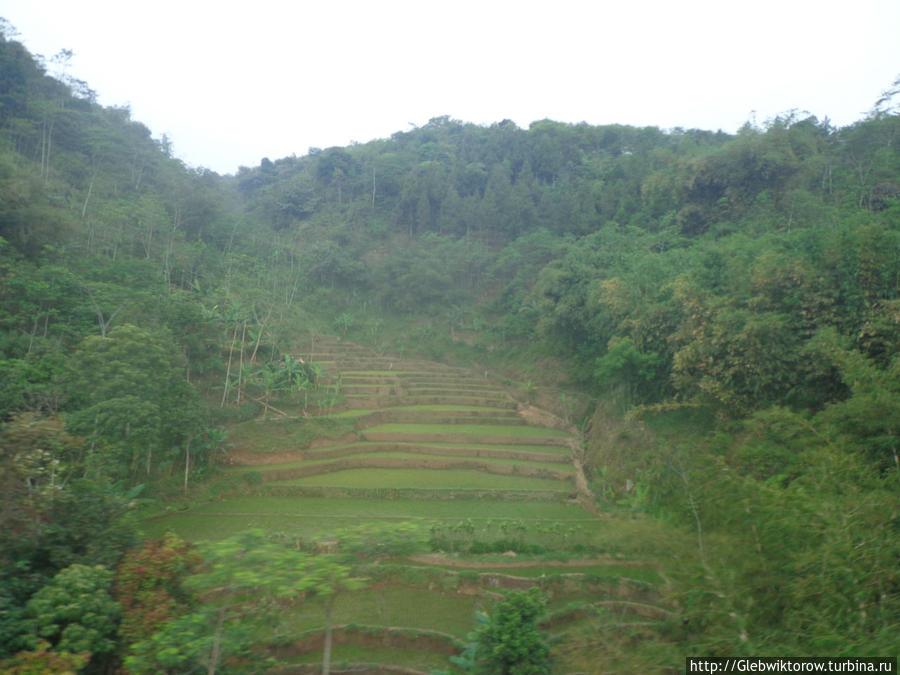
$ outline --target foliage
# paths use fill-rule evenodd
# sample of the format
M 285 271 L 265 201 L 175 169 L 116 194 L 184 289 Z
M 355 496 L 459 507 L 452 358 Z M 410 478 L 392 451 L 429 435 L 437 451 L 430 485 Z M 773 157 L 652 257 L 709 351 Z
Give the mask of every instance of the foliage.
M 83 442 L 65 432 L 59 418 L 42 418 L 33 414 L 22 414 L 3 424 L 0 430 L 0 479 L 2 486 L 0 505 L 0 658 L 25 649 L 30 645 L 26 636 L 30 631 L 26 607 L 28 600 L 65 568 L 73 564 L 95 564 L 114 565 L 123 548 L 134 543 L 134 530 L 126 515 L 126 501 L 104 484 L 72 476 L 83 469 Z M 41 659 L 38 652 L 27 658 Z
M 22 502 L 21 510 L 9 509 L 0 534 L 0 605 L 4 609 L 0 619 L 0 654 L 10 654 L 22 647 L 22 635 L 28 630 L 25 621 L 25 605 L 29 598 L 52 580 L 62 570 L 74 564 L 114 566 L 123 550 L 135 542 L 134 526 L 127 516 L 127 502 L 108 486 L 77 478 L 43 502 Z
M 355 559 L 382 559 L 409 556 L 426 548 L 425 525 L 411 521 L 395 523 L 381 523 L 360 525 L 355 527 L 337 530 L 321 543 L 336 542 L 340 552 Z
M 55 417 L 45 418 L 33 413 L 23 413 L 0 425 L 0 477 L 3 481 L 3 521 L 18 517 L 18 513 L 42 510 L 52 498 L 65 488 L 74 473 L 83 467 L 82 461 L 84 448 L 81 440 L 66 433 L 61 420 Z
M 131 673 L 141 673 L 174 668 L 182 672 L 204 669 L 211 673 L 221 669 L 253 672 L 258 666 L 241 665 L 243 659 L 249 655 L 253 637 L 250 625 L 310 596 L 317 595 L 331 596 L 343 588 L 359 588 L 364 581 L 350 576 L 350 569 L 327 556 L 314 556 L 279 544 L 268 542 L 260 531 L 249 531 L 223 541 L 197 546 L 197 553 L 204 561 L 202 569 L 184 580 L 184 587 L 197 595 L 202 602 L 189 612 L 165 624 L 149 638 L 134 645 L 125 663 Z
M 607 354 L 597 359 L 596 364 L 595 377 L 600 381 L 607 381 L 612 384 L 620 383 L 633 389 L 629 397 L 632 401 L 641 391 L 641 399 L 655 398 L 647 389 L 657 378 L 657 371 L 660 361 L 659 355 L 653 352 L 646 354 L 640 352 L 629 337 L 620 338 L 614 337 L 609 341 Z
M 75 654 L 67 652 L 50 651 L 50 643 L 44 640 L 38 642 L 37 648 L 31 651 L 22 651 L 7 659 L 0 660 L 0 669 L 9 675 L 43 675 L 47 673 L 52 673 L 60 675 L 73 675 L 84 667 L 90 659 L 90 654 Z
M 199 561 L 186 544 L 173 534 L 167 534 L 162 541 L 147 540 L 141 548 L 127 552 L 117 567 L 115 581 L 115 599 L 122 608 L 122 619 L 119 631 L 120 638 L 127 645 L 148 639 L 164 624 L 185 612 L 191 599 L 183 589 L 181 583 Z
M 304 392 L 304 410 L 306 409 L 309 392 L 318 386 L 319 371 L 312 365 L 297 360 L 286 354 L 282 362 L 270 361 L 258 366 L 247 366 L 242 378 L 247 388 L 247 397 L 262 404 L 263 408 L 263 418 L 267 417 L 270 409 L 281 413 L 270 403 L 271 399 L 279 393 L 291 393 Z
M 736 654 L 819 653 L 841 649 L 859 654 L 885 648 L 884 636 L 896 627 L 896 575 L 886 569 L 897 552 L 895 535 L 897 483 L 895 471 L 874 471 L 870 456 L 848 445 L 846 436 L 830 424 L 829 408 L 813 418 L 782 407 L 759 411 L 731 432 L 701 437 L 682 425 L 678 441 L 653 436 L 631 446 L 631 463 L 623 475 L 638 475 L 650 487 L 644 503 L 647 510 L 681 523 L 695 550 L 678 554 L 685 562 L 672 568 L 675 594 L 690 628 L 688 641 L 697 654 Z
M 880 470 L 900 473 L 900 451 L 897 440 L 900 436 L 900 357 L 894 355 L 884 367 L 859 352 L 841 346 L 839 338 L 833 330 L 824 330 L 817 335 L 812 347 L 825 359 L 830 360 L 840 373 L 842 379 L 850 391 L 850 396 L 844 400 L 831 403 L 816 417 L 831 433 L 839 436 L 842 440 L 875 464 Z
M 30 599 L 25 608 L 31 628 L 32 648 L 38 648 L 40 639 L 49 640 L 55 651 L 74 653 L 90 653 L 93 660 L 108 654 L 116 648 L 115 636 L 120 616 L 120 608 L 109 594 L 113 573 L 100 565 L 90 566 L 75 564 L 62 570 Z
M 497 605 L 492 614 L 479 617 L 475 630 L 469 635 L 470 645 L 461 657 L 455 657 L 451 659 L 466 672 L 511 675 L 534 675 L 550 673 L 549 649 L 537 626 L 544 609 L 545 601 L 538 590 L 534 587 L 528 591 L 515 591 L 508 594 L 505 600 Z
M 185 614 L 168 623 L 147 640 L 132 645 L 131 654 L 125 658 L 125 665 L 129 672 L 134 674 L 165 672 L 193 673 L 214 672 L 241 672 L 241 663 L 246 663 L 248 672 L 253 672 L 256 667 L 265 667 L 265 664 L 252 664 L 252 633 L 245 627 L 234 621 L 218 626 L 215 611 L 207 610 Z
M 73 562 L 92 562 L 108 565 L 114 564 L 124 547 L 134 542 L 133 524 L 128 517 L 128 503 L 108 485 L 98 484 L 86 479 L 79 479 L 72 482 L 69 488 L 57 494 L 38 519 L 25 521 L 17 533 L 18 542 L 12 539 L 12 532 L 8 533 L 5 550 L 18 561 L 19 565 L 30 566 L 34 564 L 34 570 L 52 570 L 51 574 Z
M 113 328 L 107 337 L 89 336 L 73 356 L 75 387 L 79 393 L 81 410 L 69 417 L 69 427 L 100 445 L 96 456 L 88 459 L 92 464 L 102 463 L 107 471 L 116 470 L 115 477 L 135 480 L 140 469 L 145 476 L 150 476 L 155 453 L 158 461 L 166 457 L 166 453 L 186 440 L 189 427 L 198 422 L 196 395 L 183 376 L 183 367 L 168 335 L 150 333 L 131 324 Z

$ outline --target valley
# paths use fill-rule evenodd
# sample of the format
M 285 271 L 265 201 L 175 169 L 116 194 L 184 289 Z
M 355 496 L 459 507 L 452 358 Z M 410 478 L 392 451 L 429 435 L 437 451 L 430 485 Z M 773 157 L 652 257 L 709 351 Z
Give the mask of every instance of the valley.
M 228 175 L 186 165 L 126 107 L 103 106 L 88 85 L 69 76 L 26 48 L 8 22 L 0 21 L 0 671 L 14 673 L 378 673 L 579 675 L 682 672 L 687 657 L 896 655 L 900 625 L 900 448 L 900 82 L 894 82 L 856 122 L 842 127 L 798 110 L 743 124 L 736 132 L 538 120 L 523 128 L 509 120 L 483 125 L 441 116 L 380 139 L 260 161 Z

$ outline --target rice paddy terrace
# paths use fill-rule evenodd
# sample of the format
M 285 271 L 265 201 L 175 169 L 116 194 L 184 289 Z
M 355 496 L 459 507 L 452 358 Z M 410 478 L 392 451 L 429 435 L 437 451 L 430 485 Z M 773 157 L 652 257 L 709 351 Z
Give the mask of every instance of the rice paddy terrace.
M 580 441 L 561 421 L 517 401 L 506 388 L 482 374 L 432 362 L 391 358 L 335 338 L 317 338 L 298 356 L 322 370 L 318 387 L 334 394 L 321 409 L 245 422 L 229 430 L 233 449 L 225 481 L 239 488 L 218 499 L 145 523 L 150 536 L 171 528 L 188 540 L 222 538 L 249 528 L 261 528 L 293 543 L 344 552 L 357 541 L 358 574 L 371 580 L 367 589 L 339 595 L 334 609 L 335 635 L 332 671 L 426 673 L 437 668 L 454 672 L 447 657 L 460 652 L 477 610 L 489 612 L 505 590 L 539 586 L 548 596 L 548 612 L 544 628 L 561 641 L 587 634 L 625 640 L 642 639 L 670 620 L 672 612 L 661 600 L 665 582 L 652 561 L 640 559 L 621 546 L 620 518 L 598 516 L 580 469 Z M 276 631 L 271 651 L 281 664 L 279 672 L 315 672 L 321 659 L 323 620 L 321 607 L 310 605 L 290 614 Z M 560 672 L 578 672 L 560 664 Z

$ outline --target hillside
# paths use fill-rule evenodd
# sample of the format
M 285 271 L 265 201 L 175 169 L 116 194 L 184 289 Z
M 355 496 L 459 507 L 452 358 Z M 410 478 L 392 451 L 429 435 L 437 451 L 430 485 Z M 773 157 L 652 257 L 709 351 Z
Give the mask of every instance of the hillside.
M 355 571 L 372 579 L 367 589 L 339 598 L 334 608 L 336 650 L 332 658 L 358 669 L 374 660 L 414 673 L 448 664 L 447 657 L 462 655 L 475 611 L 496 611 L 503 592 L 539 586 L 549 609 L 539 625 L 553 639 L 555 659 L 571 665 L 585 658 L 579 643 L 588 632 L 659 640 L 661 651 L 670 645 L 664 636 L 676 612 L 656 549 L 627 542 L 629 533 L 645 534 L 648 523 L 632 515 L 601 511 L 582 474 L 582 448 L 577 429 L 525 401 L 523 392 L 465 369 L 375 352 L 343 340 L 321 336 L 311 339 L 298 357 L 322 370 L 321 387 L 338 389 L 339 401 L 319 409 L 249 421 L 230 428 L 229 466 L 218 479 L 241 487 L 240 493 L 160 515 L 144 525 L 151 537 L 172 530 L 188 540 L 224 538 L 257 526 L 299 546 L 351 555 Z M 260 640 L 279 658 L 281 672 L 310 672 L 298 664 L 321 663 L 323 642 L 320 609 L 302 610 L 304 632 L 297 633 L 296 616 L 283 617 L 275 630 L 278 640 Z M 341 422 L 331 438 L 310 438 L 303 432 L 312 422 Z M 632 661 L 656 668 L 652 657 Z
M 0 661 L 18 652 L 46 667 L 107 671 L 127 659 L 133 673 L 204 666 L 258 672 L 262 655 L 299 667 L 326 624 L 346 625 L 335 639 L 336 660 L 393 664 L 407 628 L 431 645 L 402 666 L 410 669 L 475 668 L 443 657 L 464 657 L 476 609 L 502 613 L 513 589 L 541 588 L 554 672 L 584 672 L 600 660 L 619 672 L 680 670 L 685 654 L 895 654 L 900 605 L 897 573 L 900 393 L 900 117 L 888 104 L 847 128 L 793 112 L 736 133 L 538 122 L 523 130 L 509 121 L 483 127 L 444 117 L 386 139 L 262 162 L 228 177 L 186 167 L 126 109 L 101 107 L 86 82 L 53 80 L 20 43 L 2 37 L 0 55 Z M 96 603 L 96 627 L 59 619 L 54 598 L 75 594 L 76 577 L 96 590 L 74 604 Z M 201 560 L 260 565 L 235 572 L 226 603 Z M 128 582 L 133 567 L 153 571 L 149 592 Z M 281 579 L 275 569 L 306 569 L 306 576 Z M 283 622 L 272 617 L 280 602 L 292 608 Z M 236 616 L 253 617 L 242 634 Z M 233 579 L 252 578 L 254 593 Z

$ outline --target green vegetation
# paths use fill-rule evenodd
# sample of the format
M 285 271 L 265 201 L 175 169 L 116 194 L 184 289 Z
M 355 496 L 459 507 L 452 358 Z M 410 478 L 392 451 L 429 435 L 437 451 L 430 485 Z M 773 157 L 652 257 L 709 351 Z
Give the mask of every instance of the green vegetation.
M 259 419 L 230 426 L 228 440 L 233 447 L 255 453 L 266 453 L 301 450 L 308 447 L 312 441 L 325 438 L 338 439 L 353 432 L 354 426 L 352 419 L 342 420 L 330 417 L 305 418 L 301 417 L 268 421 L 263 425 Z
M 404 666 L 422 671 L 429 672 L 446 666 L 446 654 L 434 653 L 427 649 L 416 650 L 408 645 L 393 648 L 389 647 L 342 645 L 335 647 L 332 651 L 332 659 L 335 669 L 344 669 L 353 664 L 372 664 L 389 663 L 398 666 Z M 322 655 L 317 652 L 310 652 L 293 659 L 285 659 L 286 663 L 316 663 L 321 661 Z
M 479 615 L 479 624 L 470 635 L 471 644 L 463 655 L 452 660 L 465 672 L 478 673 L 495 673 L 505 675 L 541 675 L 550 673 L 549 647 L 538 631 L 538 623 L 543 612 L 545 601 L 534 588 L 528 593 L 514 592 L 498 605 L 493 615 Z
M 476 568 L 479 574 L 499 574 L 519 577 L 538 578 L 553 578 L 562 575 L 582 575 L 588 579 L 612 579 L 625 578 L 657 584 L 661 582 L 659 575 L 652 569 L 637 567 L 623 567 L 613 565 L 571 566 L 559 567 L 534 563 L 534 566 L 524 567 L 492 567 L 488 565 Z
M 503 464 L 527 467 L 538 467 L 556 471 L 571 471 L 571 465 L 567 462 L 562 464 L 498 457 L 494 457 L 490 459 L 490 464 Z M 269 472 L 277 472 L 296 468 L 329 465 L 334 463 L 334 459 L 324 458 L 322 459 L 310 459 L 278 464 L 266 464 L 264 471 Z M 388 459 L 402 459 L 407 460 L 411 466 L 415 466 L 415 461 L 423 459 L 423 455 L 412 449 L 408 452 L 373 452 L 366 449 L 360 457 L 376 460 L 381 458 Z M 449 454 L 433 454 L 429 453 L 426 458 L 434 460 L 458 460 L 461 456 Z M 261 471 L 258 467 L 249 466 L 235 469 L 235 473 L 255 471 Z M 345 446 L 351 448 L 357 446 Z M 358 459 L 361 455 L 355 455 Z
M 555 123 L 473 125 L 442 117 L 392 138 L 270 161 L 226 177 L 185 167 L 124 108 L 103 108 L 85 83 L 48 77 L 43 62 L 5 34 L 0 47 L 0 669 L 92 672 L 182 670 L 253 672 L 308 654 L 373 662 L 393 658 L 373 636 L 330 653 L 329 626 L 345 623 L 467 635 L 475 610 L 489 611 L 459 666 L 513 672 L 525 650 L 537 657 L 524 672 L 665 672 L 680 668 L 685 655 L 892 655 L 900 625 L 898 501 L 900 460 L 900 117 L 896 113 L 897 82 L 871 114 L 844 129 L 794 112 L 736 133 Z M 546 585 L 551 650 L 533 630 L 542 601 L 532 594 L 500 599 L 482 571 L 500 574 L 510 561 L 525 562 L 515 589 Z M 530 574 L 548 559 L 576 561 L 584 579 L 559 589 Z M 626 575 L 615 561 L 642 562 L 640 578 L 601 598 L 590 597 L 578 583 Z M 525 453 L 551 453 L 571 464 L 543 464 Z M 327 468 L 330 474 L 279 476 L 278 472 Z
M 331 599 L 326 601 L 327 629 L 331 630 L 331 611 L 334 598 L 340 589 L 354 590 L 362 587 L 365 580 L 351 577 L 349 568 L 326 556 L 314 556 L 264 541 L 261 533 L 247 532 L 234 538 L 201 546 L 198 551 L 206 567 L 185 579 L 184 586 L 200 596 L 192 611 L 166 623 L 147 640 L 134 644 L 125 664 L 131 673 L 149 673 L 172 669 L 189 672 L 202 665 L 212 674 L 230 657 L 249 654 L 253 638 L 249 627 L 285 606 L 318 595 Z
M 354 622 L 363 625 L 412 627 L 443 632 L 462 638 L 471 627 L 471 618 L 479 600 L 471 596 L 443 594 L 437 591 L 404 587 L 389 588 L 370 590 L 339 596 L 334 608 L 334 619 L 337 624 Z M 303 631 L 321 627 L 321 610 L 312 609 L 293 613 L 288 620 L 289 625 L 282 628 L 286 631 Z
M 479 425 L 475 424 L 449 426 L 434 424 L 392 424 L 388 423 L 367 429 L 368 433 L 386 433 L 403 432 L 427 434 L 440 434 L 445 433 L 483 435 L 528 436 L 538 436 L 567 437 L 566 433 L 550 429 L 546 429 L 524 426 Z
M 49 640 L 59 652 L 88 653 L 95 659 L 107 657 L 116 648 L 115 635 L 121 609 L 109 594 L 112 578 L 112 572 L 100 565 L 92 567 L 75 564 L 61 570 L 51 581 L 32 596 L 25 608 L 33 631 L 29 639 L 32 647 L 38 647 L 41 639 Z M 71 610 L 77 606 L 77 613 Z
M 570 488 L 566 484 L 550 480 L 512 476 L 501 476 L 474 471 L 456 470 L 434 471 L 410 469 L 352 469 L 344 471 L 273 483 L 273 485 L 329 485 L 345 487 L 367 487 L 376 486 L 390 488 L 470 489 L 543 490 L 565 490 Z

